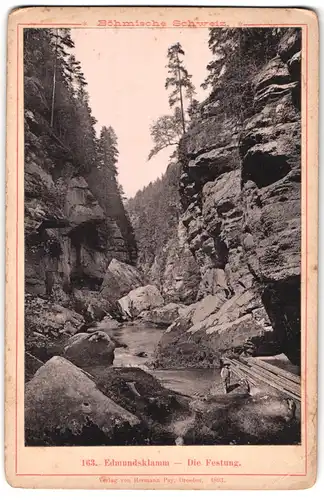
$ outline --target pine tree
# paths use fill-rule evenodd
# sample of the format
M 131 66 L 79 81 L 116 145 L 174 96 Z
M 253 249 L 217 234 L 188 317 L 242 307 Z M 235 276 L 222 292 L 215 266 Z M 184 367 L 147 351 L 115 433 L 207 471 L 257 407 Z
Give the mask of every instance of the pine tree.
M 117 173 L 117 167 L 118 157 L 119 153 L 117 147 L 117 137 L 114 130 L 110 125 L 108 128 L 104 126 L 101 130 L 100 135 L 98 146 L 98 164 L 99 168 L 105 168 L 111 171 L 115 177 Z
M 55 98 L 56 90 L 57 67 L 59 58 L 63 65 L 66 65 L 65 57 L 69 56 L 65 49 L 68 48 L 74 48 L 74 43 L 71 38 L 70 34 L 70 30 L 65 28 L 61 29 L 57 28 L 54 33 L 52 37 L 52 44 L 54 44 L 54 60 L 53 77 L 52 90 L 51 111 L 50 126 L 53 127 L 54 121 Z
M 82 73 L 80 62 L 76 60 L 75 56 L 73 54 L 69 54 L 65 67 L 64 74 L 67 80 L 72 86 L 75 91 L 76 95 L 81 88 L 85 88 L 87 85 L 83 72 Z
M 97 146 L 97 160 L 98 158 L 97 168 L 92 172 L 92 176 L 95 181 L 92 185 L 92 190 L 95 194 L 100 204 L 104 207 L 106 212 L 115 219 L 122 235 L 125 241 L 129 256 L 129 261 L 135 265 L 137 254 L 137 247 L 133 229 L 127 213 L 123 205 L 124 193 L 122 186 L 117 181 L 118 170 L 117 165 L 119 153 L 117 136 L 113 128 L 104 126 L 101 130 Z
M 89 103 L 89 95 L 85 90 L 84 86 L 80 86 L 77 93 L 76 104 L 77 104 L 75 109 L 76 113 L 75 118 L 78 124 L 75 135 L 71 130 L 71 137 L 73 133 L 74 148 L 76 152 L 76 157 L 78 162 L 82 167 L 83 172 L 88 171 L 95 167 L 97 163 L 96 135 L 94 127 L 96 121 L 94 117 L 92 117 L 91 110 Z
M 187 111 L 190 120 L 198 109 L 198 102 L 194 97 L 196 92 L 191 80 L 192 76 L 188 72 L 184 66 L 181 56 L 186 55 L 179 42 L 168 48 L 168 63 L 167 67 L 169 76 L 167 78 L 165 84 L 165 88 L 171 91 L 169 98 L 169 107 L 174 110 L 172 115 L 164 115 L 157 119 L 151 126 L 150 131 L 154 145 L 149 154 L 148 161 L 154 156 L 164 149 L 171 146 L 178 146 L 181 136 L 186 132 L 185 100 L 190 102 Z M 177 154 L 177 150 L 175 150 L 169 159 L 175 158 Z
M 39 106 L 39 112 L 48 113 L 50 107 L 49 105 L 52 93 L 53 70 L 54 62 L 52 46 L 51 42 L 52 34 L 50 29 L 38 29 L 30 28 L 24 30 L 24 55 L 25 99 L 25 107 L 29 107 L 32 111 L 36 111 L 37 105 L 43 104 L 43 106 Z M 36 92 L 26 91 L 26 83 L 30 83 Z M 46 118 L 50 119 L 50 115 L 46 115 Z M 38 93 L 36 90 L 38 87 Z
M 127 202 L 127 198 L 123 187 L 118 181 L 118 191 L 122 201 L 125 204 Z
M 166 79 L 165 86 L 166 89 L 172 89 L 169 99 L 169 104 L 172 109 L 176 104 L 180 103 L 181 116 L 181 120 L 183 133 L 185 133 L 185 121 L 184 98 L 188 99 L 191 104 L 194 94 L 195 96 L 195 89 L 191 80 L 192 77 L 184 66 L 183 60 L 180 58 L 186 54 L 179 42 L 169 47 L 167 55 L 168 59 L 167 69 L 170 76 Z
M 55 136 L 56 140 L 61 142 L 65 149 L 69 151 L 75 166 L 81 174 L 88 171 L 96 165 L 96 139 L 94 127 L 96 121 L 92 116 L 89 104 L 89 97 L 86 88 L 87 83 L 82 72 L 80 64 L 70 51 L 74 46 L 69 29 L 39 29 L 29 28 L 24 30 L 25 108 L 38 115 L 47 122 L 51 130 L 47 134 Z M 52 147 L 51 141 L 48 141 L 48 148 Z

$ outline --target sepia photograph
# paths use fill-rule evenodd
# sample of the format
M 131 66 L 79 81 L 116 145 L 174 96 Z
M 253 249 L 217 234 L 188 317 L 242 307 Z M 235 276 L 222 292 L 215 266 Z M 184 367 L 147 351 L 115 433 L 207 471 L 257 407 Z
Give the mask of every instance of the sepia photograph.
M 25 447 L 89 446 L 296 445 L 301 444 L 301 58 L 303 47 L 301 27 L 194 27 L 177 24 L 171 30 L 152 24 L 153 29 L 120 25 L 110 19 L 100 21 L 102 28 L 24 27 L 23 35 L 24 155 L 24 330 L 25 392 L 24 406 Z

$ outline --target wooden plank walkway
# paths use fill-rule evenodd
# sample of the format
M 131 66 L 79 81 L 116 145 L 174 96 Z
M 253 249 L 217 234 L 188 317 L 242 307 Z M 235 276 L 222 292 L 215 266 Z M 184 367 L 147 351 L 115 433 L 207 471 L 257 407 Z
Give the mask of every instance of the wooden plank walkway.
M 246 378 L 250 384 L 255 386 L 260 385 L 268 385 L 283 394 L 292 398 L 297 401 L 301 402 L 301 392 L 300 377 L 275 366 L 269 364 L 264 361 L 257 358 L 250 357 L 248 358 L 233 359 L 225 358 L 223 359 L 230 364 L 232 372 L 239 378 Z
M 274 373 L 275 374 L 283 376 L 285 378 L 294 382 L 300 386 L 301 382 L 301 380 L 300 376 L 291 373 L 285 370 L 256 357 L 255 358 L 251 357 L 250 359 L 249 357 L 249 363 L 254 363 L 260 366 L 265 368 L 269 371 Z
M 278 383 L 285 387 L 292 392 L 300 396 L 301 392 L 301 388 L 300 384 L 293 382 L 282 374 L 278 375 L 267 369 L 267 367 L 260 366 L 256 363 L 249 360 L 248 363 L 252 370 L 257 372 L 271 380 L 276 383 Z

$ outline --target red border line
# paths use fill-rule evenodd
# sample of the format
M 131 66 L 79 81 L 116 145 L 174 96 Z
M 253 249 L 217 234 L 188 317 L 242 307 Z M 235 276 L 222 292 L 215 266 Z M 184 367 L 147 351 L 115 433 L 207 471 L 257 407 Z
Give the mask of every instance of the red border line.
M 307 299 L 308 281 L 308 27 L 306 24 L 305 49 L 305 62 L 306 66 L 305 71 L 305 92 L 306 96 L 305 101 L 305 146 L 306 144 L 305 151 L 306 156 L 305 163 L 306 167 L 305 168 L 306 196 L 305 194 L 306 212 L 305 232 L 306 238 L 306 249 L 305 264 L 306 268 L 305 273 L 306 290 L 305 299 L 305 348 L 304 371 L 304 415 L 305 425 L 304 429 L 305 437 L 305 475 L 307 475 L 308 467 L 308 448 L 307 425 L 307 356 L 308 334 L 308 303 Z M 302 49 L 303 47 L 303 37 L 302 39 Z
M 18 26 L 45 26 L 43 27 L 50 26 L 83 26 L 83 23 L 18 23 Z
M 305 233 L 306 237 L 305 278 L 306 285 L 305 304 L 305 333 L 304 386 L 304 408 L 305 414 L 304 421 L 305 457 L 305 472 L 292 474 L 240 473 L 184 474 L 155 474 L 151 473 L 145 474 L 109 474 L 105 473 L 99 474 L 38 474 L 18 473 L 18 304 L 18 291 L 19 235 L 18 231 L 19 213 L 19 179 L 18 175 L 19 159 L 19 79 L 20 75 L 19 70 L 19 26 L 81 26 L 85 28 L 95 28 L 87 26 L 83 23 L 18 23 L 16 32 L 17 36 L 17 90 L 16 97 L 17 101 L 16 110 L 17 115 L 16 132 L 16 139 L 17 143 L 16 148 L 16 371 L 16 394 L 15 417 L 15 472 L 17 476 L 63 476 L 84 477 L 95 476 L 99 477 L 132 476 L 238 476 L 275 476 L 279 477 L 292 476 L 298 477 L 307 475 L 308 466 L 307 415 L 307 349 L 308 327 L 307 315 L 308 313 L 307 292 L 308 288 L 308 194 L 307 190 L 308 182 L 308 23 L 290 24 L 279 23 L 273 24 L 242 24 L 237 28 L 244 27 L 265 27 L 276 26 L 305 27 L 305 90 L 306 94 L 305 99 L 305 152 L 306 156 L 305 161 L 306 193 L 305 197 L 306 203 L 306 212 Z M 302 45 L 304 40 L 304 30 L 302 30 Z M 150 26 L 145 29 L 152 29 Z M 180 29 L 184 27 L 174 27 Z M 107 29 L 108 27 L 100 27 Z M 192 29 L 197 28 L 186 27 Z
M 240 474 L 224 473 L 213 473 L 189 474 L 175 473 L 155 474 L 151 473 L 143 474 L 112 474 L 108 473 L 96 474 L 80 474 L 76 473 L 64 474 L 42 474 L 17 474 L 17 476 L 31 476 L 29 477 L 38 476 L 73 476 L 73 477 L 77 476 L 84 477 L 82 476 L 90 477 L 88 476 L 105 477 L 116 477 L 125 476 L 129 477 L 148 476 L 156 476 L 154 477 L 163 476 L 191 476 L 229 476 L 276 476 L 285 477 L 292 476 L 297 477 L 306 476 L 302 473 L 287 474 L 261 473 L 244 473 Z
M 253 24 L 245 23 L 247 24 L 242 24 L 241 27 L 268 27 L 272 26 L 276 27 L 281 26 L 287 26 L 291 27 L 298 28 L 302 26 L 308 26 L 307 23 L 300 23 L 296 24 L 286 23 L 266 24 Z
M 18 227 L 19 205 L 19 179 L 18 175 L 19 159 L 19 42 L 20 44 L 19 35 L 19 23 L 17 26 L 17 90 L 16 97 L 17 101 L 16 106 L 17 120 L 16 141 L 17 139 L 16 152 L 16 397 L 15 420 L 15 470 L 17 475 L 18 465 L 18 304 L 18 266 L 19 258 L 18 260 L 19 239 Z

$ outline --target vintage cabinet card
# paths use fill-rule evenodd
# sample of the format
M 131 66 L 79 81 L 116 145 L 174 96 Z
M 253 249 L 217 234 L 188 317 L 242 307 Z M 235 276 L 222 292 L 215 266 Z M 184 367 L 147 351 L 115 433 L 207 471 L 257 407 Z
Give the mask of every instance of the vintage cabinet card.
M 8 483 L 16 487 L 50 488 L 139 489 L 301 489 L 313 486 L 316 475 L 317 343 L 317 267 L 318 27 L 316 15 L 308 9 L 116 7 L 27 7 L 10 12 L 8 24 L 6 400 L 6 467 Z

